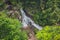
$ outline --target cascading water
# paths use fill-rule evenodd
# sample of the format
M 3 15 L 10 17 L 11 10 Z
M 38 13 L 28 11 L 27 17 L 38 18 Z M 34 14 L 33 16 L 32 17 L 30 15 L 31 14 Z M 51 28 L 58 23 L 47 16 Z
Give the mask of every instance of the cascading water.
M 32 19 L 27 16 L 26 15 L 22 8 L 20 9 L 22 17 L 22 21 L 23 27 L 27 27 L 29 23 L 30 24 L 33 25 L 35 27 L 40 30 L 42 30 L 42 27 L 36 24 L 35 24 L 33 20 L 30 20 Z

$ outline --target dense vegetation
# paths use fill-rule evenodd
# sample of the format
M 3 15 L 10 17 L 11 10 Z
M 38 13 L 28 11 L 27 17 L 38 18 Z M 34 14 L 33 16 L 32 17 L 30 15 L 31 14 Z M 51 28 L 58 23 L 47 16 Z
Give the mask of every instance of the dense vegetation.
M 21 31 L 22 26 L 21 21 L 20 19 L 20 21 L 16 18 L 17 16 L 16 15 L 17 13 L 15 13 L 13 17 L 11 15 L 9 18 L 9 14 L 6 13 L 9 12 L 12 10 L 15 11 L 13 10 L 17 10 L 17 12 L 20 13 L 19 10 L 20 12 L 20 8 L 24 8 L 28 14 L 27 17 L 28 15 L 33 21 L 34 19 L 34 22 L 38 24 L 43 27 L 45 27 L 40 31 L 39 31 L 36 29 L 34 29 L 34 31 L 38 40 L 60 40 L 60 0 L 9 0 L 11 3 L 7 4 L 6 2 L 7 0 L 0 0 L 0 40 L 28 40 L 27 33 L 25 31 Z M 9 10 L 8 7 L 10 4 L 11 8 Z M 29 16 L 29 15 L 30 15 L 31 16 Z M 48 25 L 48 26 L 47 27 L 47 25 Z
M 27 35 L 25 31 L 21 31 L 21 26 L 22 28 L 21 22 L 20 22 L 16 19 L 9 18 L 3 13 L 5 12 L 0 12 L 0 40 L 27 40 Z M 23 35 L 24 35 L 24 36 L 23 37 Z
M 36 35 L 38 40 L 60 40 L 60 26 L 46 26 L 44 29 L 38 32 L 37 33 Z

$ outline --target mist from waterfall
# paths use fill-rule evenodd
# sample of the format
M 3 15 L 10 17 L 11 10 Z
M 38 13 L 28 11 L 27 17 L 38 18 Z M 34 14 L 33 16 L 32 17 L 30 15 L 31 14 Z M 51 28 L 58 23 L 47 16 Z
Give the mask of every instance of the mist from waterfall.
M 33 20 L 27 16 L 26 15 L 22 8 L 20 9 L 22 17 L 22 21 L 23 27 L 26 27 L 30 24 L 40 30 L 42 30 L 42 27 L 37 24 L 35 24 Z

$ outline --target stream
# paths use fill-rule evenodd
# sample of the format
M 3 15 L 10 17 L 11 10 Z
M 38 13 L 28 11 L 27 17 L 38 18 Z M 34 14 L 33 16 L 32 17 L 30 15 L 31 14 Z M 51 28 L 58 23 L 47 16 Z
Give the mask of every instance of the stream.
M 32 25 L 32 26 L 37 28 L 38 30 L 42 30 L 42 26 L 40 26 L 37 24 L 35 24 L 33 20 L 26 15 L 22 8 L 19 10 L 21 11 L 22 19 L 22 23 L 23 27 L 27 27 L 28 25 Z

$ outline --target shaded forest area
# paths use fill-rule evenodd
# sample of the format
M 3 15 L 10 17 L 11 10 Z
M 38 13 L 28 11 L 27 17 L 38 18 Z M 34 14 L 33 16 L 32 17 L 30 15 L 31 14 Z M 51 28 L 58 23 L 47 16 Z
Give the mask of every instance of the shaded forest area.
M 22 9 L 25 10 L 26 15 L 32 19 L 32 21 L 33 19 L 35 23 L 43 27 L 43 29 L 39 31 L 39 30 L 35 28 L 33 29 L 37 40 L 60 40 L 60 0 L 0 0 L 0 40 L 28 40 L 27 30 L 22 30 L 22 26 L 21 21 L 23 20 L 21 20 L 21 15 L 20 8 L 24 8 Z M 20 18 L 17 17 L 19 17 L 20 15 Z M 18 20 L 19 18 L 20 20 Z

